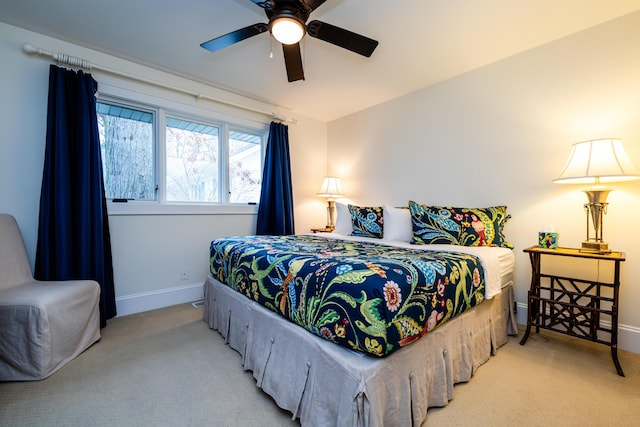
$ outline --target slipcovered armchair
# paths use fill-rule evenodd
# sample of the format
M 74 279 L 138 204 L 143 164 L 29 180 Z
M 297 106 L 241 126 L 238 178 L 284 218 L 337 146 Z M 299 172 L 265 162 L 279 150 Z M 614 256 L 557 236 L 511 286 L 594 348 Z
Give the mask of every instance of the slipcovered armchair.
M 43 379 L 51 375 L 77 356 L 100 338 L 99 300 L 100 288 L 97 282 L 89 280 L 49 281 L 37 281 L 33 277 L 21 233 L 14 217 L 8 214 L 0 214 L 0 381 L 19 381 Z

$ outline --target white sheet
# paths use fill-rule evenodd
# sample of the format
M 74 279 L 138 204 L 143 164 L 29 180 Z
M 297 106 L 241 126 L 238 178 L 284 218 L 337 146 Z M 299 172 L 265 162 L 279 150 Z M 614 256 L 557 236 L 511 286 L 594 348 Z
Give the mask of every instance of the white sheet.
M 485 298 L 490 299 L 501 292 L 503 287 L 513 284 L 515 267 L 515 256 L 512 249 L 497 247 L 472 247 L 453 245 L 436 244 L 432 245 L 417 245 L 399 241 L 393 241 L 374 238 L 348 236 L 336 233 L 320 233 L 313 236 L 337 239 L 342 239 L 354 241 L 363 241 L 377 243 L 383 245 L 407 248 L 418 250 L 431 251 L 438 251 L 461 252 L 471 254 L 479 257 L 483 265 L 485 273 Z

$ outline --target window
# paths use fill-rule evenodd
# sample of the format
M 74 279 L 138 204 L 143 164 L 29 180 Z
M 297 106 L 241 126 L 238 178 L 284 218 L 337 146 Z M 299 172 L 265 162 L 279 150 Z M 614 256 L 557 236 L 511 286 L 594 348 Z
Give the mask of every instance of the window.
M 159 107 L 151 107 L 108 100 L 101 100 L 97 103 L 98 123 L 102 152 L 105 189 L 107 199 L 153 202 L 160 204 L 224 205 L 235 204 L 255 204 L 259 202 L 261 184 L 263 149 L 266 139 L 266 130 L 252 129 L 232 123 L 197 118 L 188 114 L 176 114 Z
M 113 199 L 155 200 L 154 151 L 154 112 L 103 103 L 97 103 L 98 125 L 103 166 L 103 174 L 106 198 Z
M 261 187 L 262 159 L 262 139 L 259 135 L 236 131 L 231 131 L 229 137 L 229 168 L 230 172 L 229 176 L 230 182 L 229 196 L 232 203 L 250 203 L 259 201 Z
M 218 179 L 219 140 L 220 128 L 174 118 L 166 117 L 166 200 L 172 202 L 220 202 Z

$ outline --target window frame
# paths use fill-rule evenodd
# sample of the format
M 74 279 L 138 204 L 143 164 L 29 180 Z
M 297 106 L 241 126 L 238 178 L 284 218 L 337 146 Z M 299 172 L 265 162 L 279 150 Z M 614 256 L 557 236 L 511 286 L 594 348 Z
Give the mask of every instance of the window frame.
M 268 138 L 269 122 L 258 121 L 251 117 L 243 117 L 237 114 L 231 115 L 210 110 L 165 98 L 158 98 L 151 95 L 137 97 L 130 93 L 114 95 L 102 90 L 97 96 L 97 102 L 114 104 L 136 109 L 153 112 L 154 154 L 155 200 L 139 200 L 115 201 L 107 198 L 107 210 L 109 215 L 187 215 L 210 214 L 257 214 L 259 203 L 229 203 L 230 180 L 229 173 L 229 134 L 233 131 L 253 134 L 261 138 L 260 150 L 261 172 L 264 167 L 266 148 Z M 218 177 L 220 188 L 220 202 L 175 202 L 166 200 L 166 116 L 220 128 Z
M 152 107 L 138 103 L 137 105 L 126 100 L 109 100 L 97 99 L 97 103 L 107 104 L 121 108 L 143 112 L 151 115 L 151 122 L 152 156 L 153 160 L 152 167 L 152 172 L 154 180 L 152 194 L 153 192 L 153 199 L 139 199 L 140 202 L 154 202 L 157 200 L 158 180 L 158 151 L 159 147 L 157 143 L 158 139 L 158 128 L 156 125 L 158 121 L 158 111 Z M 104 181 L 104 170 L 103 172 L 103 183 Z M 112 200 L 114 199 L 107 198 L 107 200 Z M 104 166 L 104 158 L 103 161 L 103 168 Z
M 225 176 L 226 172 L 224 164 L 226 161 L 226 151 L 227 138 L 224 123 L 186 115 L 180 112 L 166 110 L 160 112 L 162 119 L 158 121 L 158 125 L 161 134 L 159 137 L 162 147 L 162 158 L 158 160 L 162 168 L 162 172 L 158 177 L 158 181 L 161 191 L 158 191 L 158 202 L 167 205 L 191 205 L 196 206 L 207 205 L 228 205 L 228 199 L 225 195 Z M 169 201 L 167 199 L 167 172 L 166 137 L 167 117 L 218 128 L 219 132 L 218 139 L 218 152 L 219 160 L 217 177 L 220 189 L 218 193 L 220 202 Z
M 230 202 L 229 198 L 231 195 L 231 174 L 230 159 L 231 155 L 230 148 L 230 139 L 231 132 L 234 132 L 248 134 L 253 134 L 261 138 L 260 149 L 260 174 L 262 180 L 262 173 L 264 169 L 265 162 L 266 148 L 268 140 L 268 124 L 264 131 L 258 132 L 254 129 L 243 126 L 227 123 L 226 125 L 225 134 L 227 139 L 224 148 L 226 151 L 224 156 L 225 168 L 225 189 L 227 200 L 227 204 L 231 206 L 242 206 L 248 203 L 236 202 Z M 251 203 L 257 205 L 259 202 Z

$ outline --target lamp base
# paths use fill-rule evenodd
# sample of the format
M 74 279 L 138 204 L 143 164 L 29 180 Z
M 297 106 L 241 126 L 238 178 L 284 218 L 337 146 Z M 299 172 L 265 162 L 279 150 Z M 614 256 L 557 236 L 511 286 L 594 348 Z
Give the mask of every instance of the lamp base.
M 328 200 L 327 213 L 327 222 L 326 229 L 330 229 L 332 232 L 335 228 L 335 218 L 336 212 L 335 201 L 330 199 Z
M 603 254 L 610 253 L 611 251 L 608 246 L 608 243 L 600 241 L 591 240 L 587 240 L 582 242 L 582 246 L 580 250 L 582 252 L 586 252 Z

